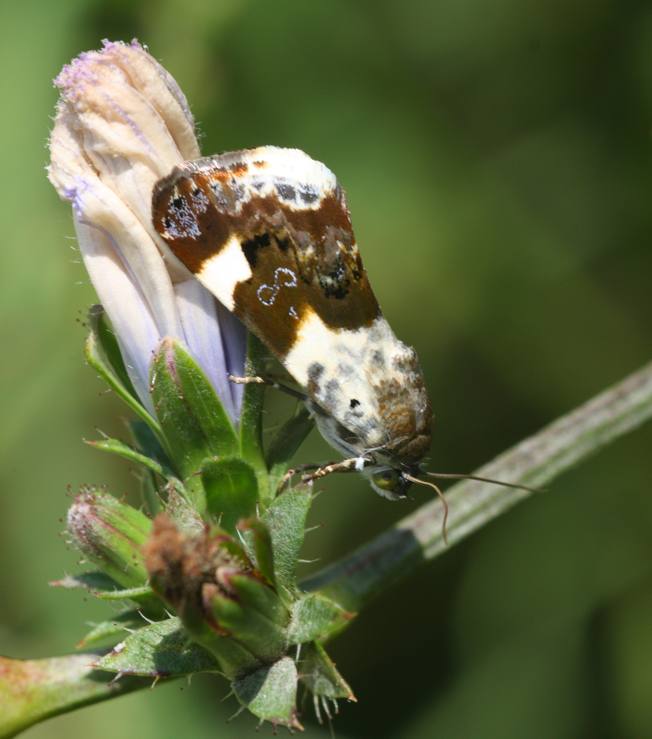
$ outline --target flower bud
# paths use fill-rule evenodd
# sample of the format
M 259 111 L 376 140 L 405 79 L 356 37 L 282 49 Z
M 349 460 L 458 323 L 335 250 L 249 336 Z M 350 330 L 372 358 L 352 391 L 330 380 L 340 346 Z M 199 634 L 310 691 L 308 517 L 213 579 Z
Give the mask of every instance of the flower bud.
M 156 233 L 151 218 L 152 189 L 157 180 L 169 174 L 176 165 L 199 156 L 193 121 L 185 97 L 172 77 L 137 43 L 105 43 L 101 51 L 83 53 L 62 71 L 54 82 L 61 92 L 50 142 L 49 178 L 61 197 L 72 203 L 75 227 L 84 264 L 116 334 L 126 368 L 143 405 L 153 411 L 147 388 L 152 354 L 165 336 L 182 340 L 207 375 L 232 420 L 237 421 L 243 388 L 228 382 L 228 374 L 244 374 L 245 328 L 204 289 L 169 251 Z
M 286 643 L 285 629 L 290 615 L 272 588 L 266 584 L 238 543 L 231 537 L 218 529 L 207 529 L 199 535 L 183 535 L 165 513 L 155 519 L 152 534 L 144 549 L 147 568 L 153 588 L 179 615 L 190 632 L 207 647 L 211 648 L 207 630 L 217 636 L 218 649 L 214 651 L 219 660 L 222 653 L 225 639 L 242 647 L 248 655 L 266 662 L 279 658 L 283 653 Z
M 124 588 L 138 587 L 146 584 L 148 577 L 143 555 L 142 548 L 151 530 L 151 521 L 142 513 L 128 504 L 120 502 L 110 494 L 91 489 L 85 489 L 77 496 L 67 515 L 67 530 L 71 537 L 73 543 L 85 556 L 89 560 Z

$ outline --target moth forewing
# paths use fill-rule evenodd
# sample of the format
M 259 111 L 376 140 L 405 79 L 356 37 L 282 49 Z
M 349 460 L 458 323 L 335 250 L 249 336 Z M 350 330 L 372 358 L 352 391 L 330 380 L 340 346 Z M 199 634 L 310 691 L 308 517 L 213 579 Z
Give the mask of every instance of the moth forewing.
M 383 484 L 373 486 L 383 495 L 399 489 L 388 477 L 384 488 L 385 470 L 414 471 L 430 445 L 431 408 L 416 353 L 397 339 L 382 314 L 372 290 L 356 244 L 344 192 L 329 169 L 299 150 L 262 147 L 187 162 L 155 185 L 152 206 L 154 226 L 173 254 L 231 311 L 268 346 L 306 393 L 319 429 L 328 442 L 346 456 L 366 458 L 375 477 Z

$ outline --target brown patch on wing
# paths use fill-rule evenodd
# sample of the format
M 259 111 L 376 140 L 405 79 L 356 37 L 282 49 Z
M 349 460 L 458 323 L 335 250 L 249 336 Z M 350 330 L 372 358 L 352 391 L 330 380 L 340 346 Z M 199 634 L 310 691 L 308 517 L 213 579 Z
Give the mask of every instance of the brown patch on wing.
M 410 357 L 402 362 L 401 370 L 405 373 L 400 381 L 395 377 L 383 380 L 377 387 L 378 408 L 383 427 L 386 431 L 387 437 L 386 450 L 400 462 L 410 464 L 419 462 L 427 453 L 431 442 L 432 408 L 416 354 L 412 349 Z
M 199 273 L 204 262 L 218 253 L 234 235 L 238 240 L 253 273 L 251 278 L 234 286 L 235 314 L 282 359 L 292 346 L 301 319 L 310 307 L 329 327 L 352 329 L 370 325 L 380 312 L 358 252 L 344 195 L 339 187 L 328 193 L 318 193 L 300 183 L 281 183 L 276 187 L 280 194 L 263 196 L 244 192 L 243 177 L 235 174 L 237 162 L 220 162 L 226 166 L 213 165 L 209 171 L 203 162 L 177 169 L 154 188 L 152 208 L 154 225 L 176 256 L 194 273 Z M 305 207 L 311 197 L 313 202 L 321 197 L 318 208 Z

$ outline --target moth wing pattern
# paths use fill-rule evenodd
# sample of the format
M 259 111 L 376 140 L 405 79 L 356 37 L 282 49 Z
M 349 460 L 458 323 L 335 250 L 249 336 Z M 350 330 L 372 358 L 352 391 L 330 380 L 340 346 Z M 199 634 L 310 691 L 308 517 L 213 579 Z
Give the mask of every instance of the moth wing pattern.
M 430 406 L 415 352 L 397 340 L 383 317 L 372 290 L 355 241 L 345 194 L 330 170 L 301 151 L 267 146 L 188 161 L 155 185 L 152 202 L 153 225 L 174 255 L 277 356 L 297 382 L 308 390 L 322 435 L 345 454 L 359 454 L 372 447 L 397 448 L 425 435 L 429 444 Z M 392 400 L 398 392 L 413 410 L 399 412 Z M 423 440 L 409 454 L 422 455 Z
M 368 326 L 380 312 L 363 267 L 353 233 L 345 195 L 331 171 L 298 150 L 261 147 L 187 162 L 157 184 L 153 196 L 154 225 L 173 253 L 228 308 L 234 312 L 282 361 L 294 343 L 297 331 L 308 313 L 316 313 L 324 324 L 335 329 Z

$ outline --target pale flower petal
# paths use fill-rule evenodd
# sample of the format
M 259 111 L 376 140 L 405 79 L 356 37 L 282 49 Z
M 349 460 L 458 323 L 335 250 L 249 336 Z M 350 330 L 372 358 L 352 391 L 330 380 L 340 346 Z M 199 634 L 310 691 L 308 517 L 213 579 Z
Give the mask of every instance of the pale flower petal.
M 49 178 L 61 196 L 72 203 L 82 255 L 93 284 L 115 330 L 134 385 L 144 403 L 151 409 L 148 387 L 149 368 L 154 350 L 165 336 L 183 341 L 211 381 L 231 417 L 237 421 L 243 391 L 228 382 L 227 373 L 244 374 L 244 327 L 221 307 L 168 250 L 155 231 L 151 218 L 151 198 L 154 184 L 184 160 L 199 157 L 193 122 L 185 97 L 172 77 L 139 44 L 105 43 L 101 51 L 85 52 L 63 69 L 55 82 L 62 92 L 50 141 L 51 159 Z

